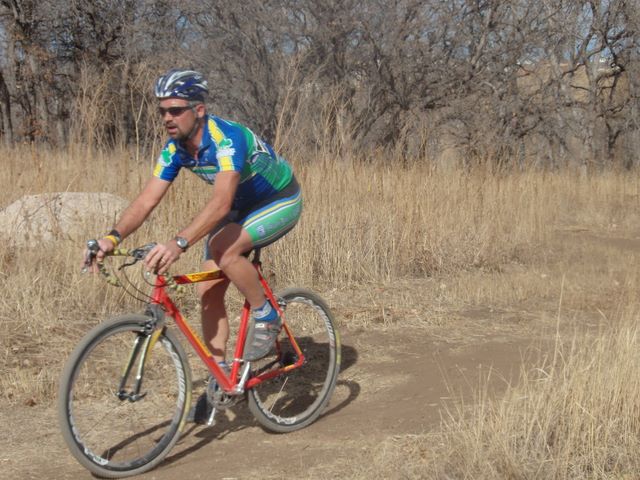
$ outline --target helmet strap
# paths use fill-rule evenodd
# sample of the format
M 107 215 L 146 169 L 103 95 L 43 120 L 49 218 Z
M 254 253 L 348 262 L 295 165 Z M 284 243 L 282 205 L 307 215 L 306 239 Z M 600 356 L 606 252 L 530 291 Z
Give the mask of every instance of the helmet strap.
M 186 138 L 186 140 L 190 140 L 197 132 L 198 131 L 198 127 L 202 124 L 203 120 L 204 119 L 196 116 L 196 121 L 190 132 L 188 134 Z M 196 113 L 195 108 L 197 104 L 193 105 L 191 105 L 191 109 Z

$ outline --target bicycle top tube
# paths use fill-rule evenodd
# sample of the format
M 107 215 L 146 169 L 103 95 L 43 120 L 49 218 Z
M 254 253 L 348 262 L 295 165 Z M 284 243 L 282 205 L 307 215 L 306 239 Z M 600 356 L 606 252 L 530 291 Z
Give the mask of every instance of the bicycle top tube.
M 188 284 L 211 280 L 222 279 L 227 278 L 225 273 L 220 269 L 216 269 L 216 270 L 197 272 L 186 274 L 173 275 L 172 277 L 176 284 L 180 285 L 183 284 Z M 253 252 L 253 257 L 250 261 L 255 265 L 260 265 L 260 257 L 261 247 L 253 249 L 246 253 L 247 257 Z

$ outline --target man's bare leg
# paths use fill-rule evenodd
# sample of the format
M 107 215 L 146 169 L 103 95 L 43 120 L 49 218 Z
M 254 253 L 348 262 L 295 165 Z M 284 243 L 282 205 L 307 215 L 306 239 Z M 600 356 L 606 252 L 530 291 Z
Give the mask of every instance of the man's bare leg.
M 228 277 L 249 302 L 252 308 L 259 308 L 265 303 L 266 298 L 256 270 L 249 259 L 242 255 L 254 248 L 249 234 L 238 224 L 232 223 L 227 225 L 211 239 L 209 247 L 213 257 Z
M 215 261 L 244 296 L 250 304 L 252 311 L 252 316 L 255 321 L 248 337 L 243 356 L 246 361 L 253 361 L 262 358 L 272 349 L 281 328 L 281 323 L 278 313 L 267 300 L 257 272 L 251 262 L 242 254 L 253 248 L 253 243 L 248 233 L 239 224 L 231 223 L 222 228 L 210 241 L 209 246 L 210 251 Z
M 212 354 L 217 363 L 225 360 L 226 352 L 226 347 L 229 336 L 229 325 L 228 318 L 225 306 L 225 294 L 229 284 L 229 280 L 225 279 L 223 280 L 216 280 L 198 283 L 197 290 L 201 303 L 201 319 L 202 331 L 205 343 Z M 203 271 L 214 270 L 218 268 L 214 261 L 208 260 L 203 263 L 202 267 Z

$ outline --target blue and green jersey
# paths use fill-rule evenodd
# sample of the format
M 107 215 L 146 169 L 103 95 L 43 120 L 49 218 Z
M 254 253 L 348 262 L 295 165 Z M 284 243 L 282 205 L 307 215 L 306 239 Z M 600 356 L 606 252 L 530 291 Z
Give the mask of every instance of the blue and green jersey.
M 181 168 L 187 168 L 211 185 L 215 182 L 215 176 L 220 172 L 235 171 L 240 173 L 240 181 L 234 202 L 233 208 L 240 210 L 268 198 L 284 189 L 290 183 L 293 174 L 290 165 L 281 157 L 275 153 L 272 147 L 263 141 L 250 130 L 243 125 L 211 115 L 206 115 L 203 134 L 196 160 L 177 141 L 170 139 L 163 148 L 154 170 L 154 175 L 162 180 L 174 181 Z

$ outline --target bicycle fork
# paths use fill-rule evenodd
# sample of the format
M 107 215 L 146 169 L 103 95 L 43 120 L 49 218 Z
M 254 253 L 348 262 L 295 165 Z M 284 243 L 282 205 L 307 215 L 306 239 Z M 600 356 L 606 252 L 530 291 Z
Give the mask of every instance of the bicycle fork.
M 128 400 L 131 402 L 135 402 L 143 398 L 146 394 L 141 392 L 145 364 L 153 346 L 162 333 L 162 329 L 157 329 L 151 334 L 139 333 L 135 341 L 129 359 L 125 366 L 119 386 L 117 395 L 120 400 Z M 135 381 L 132 388 L 128 393 L 126 388 L 130 375 L 135 366 L 136 371 L 135 374 Z
M 144 330 L 138 333 L 136 338 L 130 355 L 123 372 L 118 389 L 117 396 L 122 401 L 127 400 L 133 403 L 145 397 L 147 393 L 141 393 L 145 365 L 149 358 L 154 346 L 164 331 L 164 312 L 155 306 L 149 306 L 147 313 L 151 317 L 145 326 Z M 135 381 L 132 388 L 128 393 L 126 388 L 129 378 L 135 366 Z

